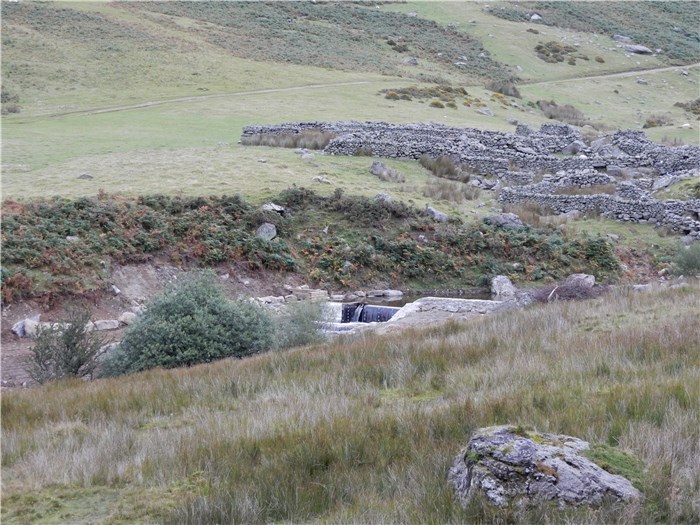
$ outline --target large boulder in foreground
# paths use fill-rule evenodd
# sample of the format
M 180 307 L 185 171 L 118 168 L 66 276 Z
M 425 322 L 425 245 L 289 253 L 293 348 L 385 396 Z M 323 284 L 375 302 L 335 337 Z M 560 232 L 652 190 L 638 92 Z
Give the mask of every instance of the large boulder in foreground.
M 624 477 L 607 472 L 581 453 L 589 449 L 589 444 L 575 437 L 534 432 L 511 426 L 498 426 L 480 429 L 473 434 L 467 445 L 459 454 L 447 478 L 454 488 L 456 496 L 465 508 L 474 495 L 480 494 L 488 502 L 496 506 L 528 507 L 550 502 L 561 505 L 597 506 L 605 502 L 635 502 L 642 498 L 641 493 Z

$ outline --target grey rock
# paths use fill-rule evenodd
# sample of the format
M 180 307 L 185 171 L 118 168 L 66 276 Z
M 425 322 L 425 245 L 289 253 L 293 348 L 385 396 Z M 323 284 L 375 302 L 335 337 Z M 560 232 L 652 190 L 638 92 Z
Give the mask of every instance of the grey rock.
M 301 159 L 305 160 L 309 160 L 314 158 L 316 156 L 312 153 L 308 152 L 305 152 L 301 154 Z
M 386 193 L 380 192 L 375 195 L 375 197 L 374 197 L 376 201 L 388 202 L 392 201 L 392 197 Z
M 385 290 L 374 290 L 367 292 L 367 297 L 377 297 L 394 298 L 398 298 L 403 297 L 403 292 L 396 290 L 389 289 Z
M 494 299 L 507 299 L 515 297 L 516 292 L 516 288 L 508 277 L 503 275 L 498 275 L 491 280 L 491 294 Z
M 563 154 L 568 155 L 573 155 L 577 154 L 586 148 L 586 144 L 579 140 L 575 140 L 564 148 L 562 151 Z
M 25 319 L 23 325 L 25 336 L 30 337 L 35 337 L 37 333 L 39 328 L 39 324 L 40 324 L 38 320 L 30 319 Z
M 119 320 L 98 320 L 93 322 L 95 330 L 99 331 L 114 330 L 120 328 L 121 324 Z
M 533 21 L 538 21 L 543 19 L 543 17 L 537 13 L 533 13 L 530 17 L 530 20 Z
M 416 66 L 418 65 L 418 61 L 417 58 L 413 57 L 405 57 L 402 61 L 402 63 L 409 65 Z
M 315 182 L 325 184 L 332 184 L 330 180 L 325 177 L 321 176 L 315 176 L 312 178 L 312 182 Z
M 651 55 L 654 52 L 650 48 L 640 45 L 630 44 L 626 44 L 628 45 L 623 45 L 623 49 L 627 52 L 637 54 Z
M 280 215 L 284 215 L 286 211 L 286 209 L 282 206 L 276 204 L 272 202 L 268 202 L 270 203 L 263 204 L 261 208 L 264 211 L 269 211 L 279 213 Z
M 111 288 L 112 291 L 114 295 L 118 295 L 122 292 L 121 291 L 116 285 L 112 285 Z
M 80 241 L 80 238 L 77 236 L 66 236 L 66 241 L 71 242 L 76 242 Z
M 276 225 L 266 222 L 261 224 L 256 231 L 256 236 L 265 240 L 270 241 L 274 239 L 277 235 Z
M 629 37 L 622 35 L 618 34 L 614 34 L 612 38 L 613 38 L 614 41 L 622 43 L 631 44 L 633 40 Z
M 514 229 L 521 228 L 525 226 L 521 219 L 517 215 L 513 213 L 503 213 L 503 214 L 492 216 L 486 217 L 485 220 L 491 224 L 501 227 L 505 229 Z
M 642 85 L 648 85 L 648 81 L 647 80 L 642 78 L 638 78 L 636 82 L 637 84 Z
M 477 111 L 477 112 L 483 115 L 488 116 L 494 116 L 494 115 L 493 111 L 489 108 L 482 108 L 478 110 Z
M 25 321 L 27 320 L 22 320 L 13 324 L 11 331 L 17 335 L 19 337 L 24 337 L 26 336 L 25 327 Z
M 130 325 L 137 321 L 137 317 L 136 313 L 132 312 L 124 312 L 119 316 L 118 321 L 126 325 Z
M 383 174 L 387 170 L 387 166 L 382 162 L 378 161 L 373 161 L 373 162 L 369 170 L 371 174 L 375 176 L 379 176 Z
M 592 288 L 595 284 L 595 276 L 581 273 L 576 273 L 578 274 L 573 274 L 567 277 L 564 282 L 567 284 L 581 287 L 586 288 Z
M 447 222 L 448 218 L 447 214 L 436 209 L 430 206 L 426 206 L 425 210 L 428 215 L 435 220 L 439 222 Z
M 90 180 L 94 178 L 93 176 L 87 173 L 82 173 L 78 178 L 78 179 L 85 180 Z
M 553 502 L 561 506 L 598 506 L 607 500 L 628 503 L 637 503 L 642 499 L 642 494 L 624 477 L 611 474 L 581 454 L 590 447 L 588 443 L 572 436 L 531 432 L 507 425 L 479 429 L 472 436 L 467 445 L 458 455 L 448 475 L 448 481 L 453 487 L 457 498 L 465 508 L 476 494 L 482 495 L 487 502 L 498 507 L 530 507 Z

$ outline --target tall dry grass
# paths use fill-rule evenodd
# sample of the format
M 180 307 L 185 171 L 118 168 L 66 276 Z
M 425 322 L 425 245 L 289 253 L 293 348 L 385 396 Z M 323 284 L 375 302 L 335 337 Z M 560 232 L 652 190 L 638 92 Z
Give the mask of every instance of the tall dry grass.
M 171 523 L 259 523 L 274 522 L 371 523 L 698 523 L 700 514 L 700 288 L 697 282 L 685 288 L 643 294 L 620 290 L 590 301 L 547 304 L 466 323 L 379 337 L 367 334 L 330 344 L 171 371 L 153 371 L 123 378 L 91 382 L 67 381 L 31 390 L 6 392 L 2 398 L 3 517 L 13 516 L 13 496 L 21 492 L 42 495 L 58 484 L 83 488 L 137 486 L 170 494 L 177 488 L 178 505 L 162 518 Z M 620 508 L 496 512 L 478 503 L 465 510 L 455 503 L 445 477 L 454 457 L 476 427 L 507 423 L 521 424 L 622 447 L 639 457 L 646 467 L 640 487 L 647 499 L 637 511 Z

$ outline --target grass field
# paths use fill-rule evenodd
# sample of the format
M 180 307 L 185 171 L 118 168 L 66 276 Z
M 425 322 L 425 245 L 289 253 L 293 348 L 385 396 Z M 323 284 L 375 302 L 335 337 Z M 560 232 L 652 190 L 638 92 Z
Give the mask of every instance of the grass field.
M 154 371 L 114 380 L 63 382 L 25 391 L 2 393 L 2 523 L 211 523 L 215 522 L 398 523 L 696 523 L 700 519 L 699 380 L 698 283 L 688 287 L 644 294 L 619 291 L 592 301 L 544 305 L 463 324 L 393 336 L 344 339 L 325 345 L 172 371 Z M 531 425 L 539 430 L 565 433 L 632 452 L 645 465 L 638 485 L 646 497 L 638 513 L 612 509 L 562 513 L 551 508 L 534 514 L 506 510 L 496 514 L 478 505 L 462 510 L 453 498 L 445 477 L 454 457 L 476 427 L 507 423 Z

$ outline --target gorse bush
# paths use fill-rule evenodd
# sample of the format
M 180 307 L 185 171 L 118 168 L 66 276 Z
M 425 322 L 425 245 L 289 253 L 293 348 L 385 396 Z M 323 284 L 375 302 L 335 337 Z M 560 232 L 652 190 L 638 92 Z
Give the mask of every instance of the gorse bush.
M 70 377 L 92 377 L 97 364 L 97 359 L 100 349 L 104 344 L 104 338 L 89 328 L 91 313 L 86 309 L 73 307 L 68 310 L 67 317 L 47 328 L 39 328 L 27 371 L 34 380 L 40 383 Z
M 517 98 L 521 98 L 521 95 L 515 84 L 512 80 L 495 80 L 486 84 L 486 89 L 494 92 L 513 97 Z
M 213 272 L 203 272 L 190 275 L 182 282 L 172 286 L 150 303 L 145 312 L 127 331 L 119 346 L 106 362 L 104 373 L 109 376 L 131 373 L 157 367 L 166 368 L 189 366 L 228 357 L 243 357 L 270 349 L 273 343 L 273 329 L 270 317 L 260 306 L 244 300 L 230 301 L 224 295 Z

